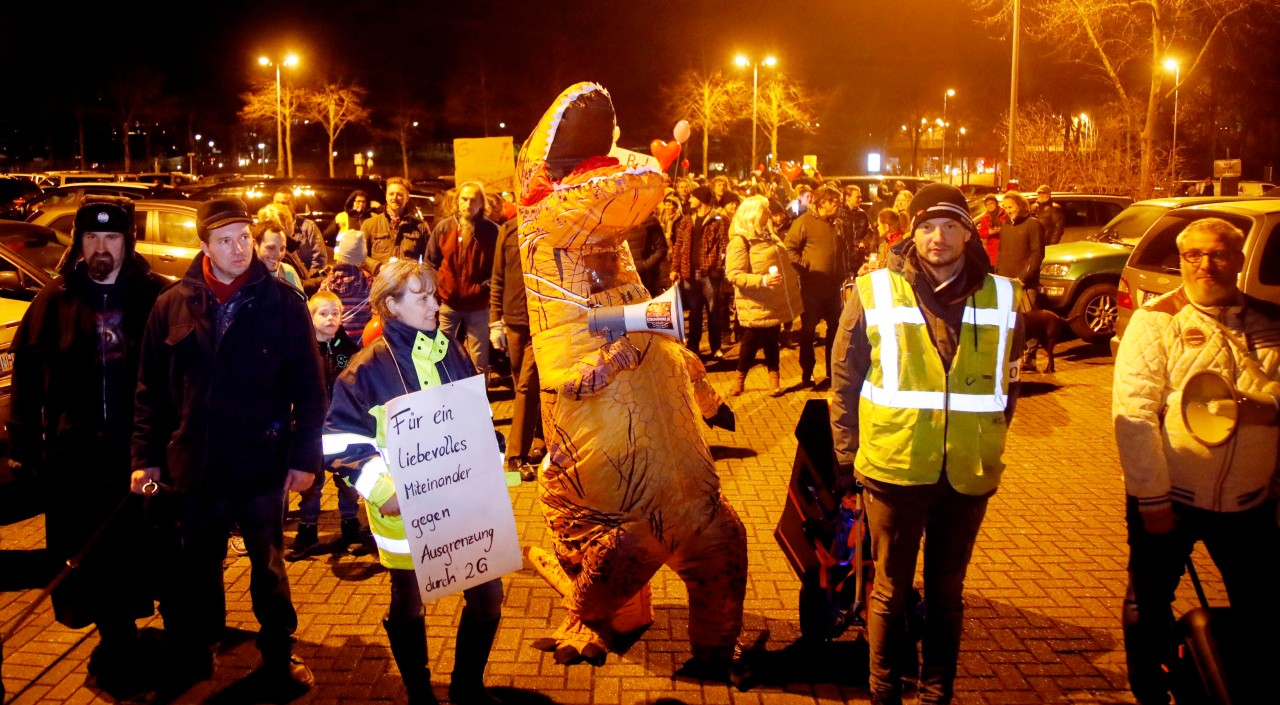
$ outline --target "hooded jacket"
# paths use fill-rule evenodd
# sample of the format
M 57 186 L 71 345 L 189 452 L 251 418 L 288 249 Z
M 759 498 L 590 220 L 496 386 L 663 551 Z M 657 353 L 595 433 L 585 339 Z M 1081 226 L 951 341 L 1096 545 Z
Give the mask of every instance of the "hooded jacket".
M 986 254 L 978 237 L 972 236 L 964 249 L 964 266 L 957 277 L 936 292 L 934 282 L 920 266 L 911 238 L 906 238 L 894 248 L 887 267 L 902 276 L 911 285 L 930 338 L 945 368 L 950 368 L 958 347 L 968 341 L 960 339 L 962 320 L 968 299 L 982 288 L 990 270 Z M 833 361 L 831 414 L 834 444 L 841 471 L 851 474 L 859 443 L 859 403 L 864 381 L 871 367 L 872 345 L 868 337 L 866 317 L 860 297 L 850 296 L 844 306 L 833 346 Z M 1020 360 L 1023 346 L 1023 322 L 1020 315 L 1006 360 Z M 1015 379 L 1009 382 L 1005 412 L 1006 425 L 1011 421 L 1021 383 Z
M 739 323 L 744 327 L 755 328 L 788 325 L 804 311 L 799 280 L 783 244 L 770 228 L 747 236 L 738 232 L 729 236 L 726 264 L 726 276 L 736 289 L 735 306 Z M 782 283 L 775 287 L 764 283 L 772 266 L 782 277 Z
M 324 238 L 326 242 L 335 241 L 339 234 L 347 229 L 360 230 L 363 223 L 373 214 L 369 206 L 371 200 L 367 193 L 361 190 L 355 190 L 346 198 L 343 211 L 338 213 L 324 232 Z M 366 200 L 366 206 L 364 210 L 355 210 L 354 205 L 355 198 L 363 196 Z
M 179 490 L 214 497 L 249 497 L 283 490 L 288 469 L 317 473 L 321 466 L 320 435 L 326 401 L 323 376 L 310 315 L 304 299 L 292 286 L 272 276 L 255 256 L 251 261 L 247 282 L 224 304 L 218 303 L 203 276 L 204 253 L 196 255 L 184 278 L 161 294 L 147 323 L 140 360 L 132 457 L 133 469 L 160 467 L 162 478 Z
M 459 235 L 457 216 L 442 219 L 433 230 L 426 252 L 426 258 L 438 271 L 437 296 L 441 303 L 457 311 L 474 311 L 487 309 L 490 303 L 490 281 L 493 273 L 495 252 L 498 238 L 498 226 L 483 216 L 474 219 L 474 233 L 469 242 L 463 243 Z

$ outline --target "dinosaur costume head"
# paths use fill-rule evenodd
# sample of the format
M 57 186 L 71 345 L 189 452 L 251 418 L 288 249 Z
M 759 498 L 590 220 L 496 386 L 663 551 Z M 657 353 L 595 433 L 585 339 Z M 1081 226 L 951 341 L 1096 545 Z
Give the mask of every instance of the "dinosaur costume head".
M 644 220 L 662 198 L 665 182 L 664 174 L 648 166 L 625 167 L 609 154 L 617 135 L 614 107 L 607 91 L 597 84 L 582 82 L 567 88 L 549 107 L 521 151 L 518 164 L 523 242 L 533 238 L 537 244 L 568 249 L 596 246 L 616 246 L 626 230 Z

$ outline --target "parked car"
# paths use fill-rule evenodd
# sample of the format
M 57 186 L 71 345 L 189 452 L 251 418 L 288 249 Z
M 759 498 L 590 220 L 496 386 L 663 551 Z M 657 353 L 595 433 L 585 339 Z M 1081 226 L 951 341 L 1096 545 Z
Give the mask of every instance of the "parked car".
M 1228 199 L 1206 197 L 1158 199 L 1138 202 L 1123 210 L 1098 231 L 1083 240 L 1048 246 L 1040 271 L 1040 306 L 1054 311 L 1070 319 L 1073 332 L 1082 339 L 1098 343 L 1112 336 L 1118 314 L 1117 292 L 1122 271 L 1131 253 L 1149 227 L 1172 208 L 1188 205 L 1218 202 Z
M 178 187 L 197 184 L 197 179 L 186 173 L 180 172 L 148 172 L 137 175 L 136 181 L 174 187 Z
M 871 202 L 880 197 L 880 189 L 883 187 L 887 193 L 891 193 L 893 182 L 902 181 L 906 189 L 912 193 L 916 193 L 924 186 L 934 182 L 934 180 L 922 177 L 917 177 L 893 175 L 863 175 L 859 176 L 835 176 L 825 177 L 825 183 L 835 183 L 841 189 L 850 185 L 860 185 L 864 202 Z
M 67 205 L 78 205 L 86 195 L 97 195 L 126 197 L 134 200 L 147 199 L 185 199 L 184 195 L 175 189 L 169 187 L 137 182 L 129 182 L 101 183 L 91 182 L 50 188 L 39 195 L 28 200 L 23 205 L 17 219 L 32 221 L 47 209 Z
M 15 220 L 22 220 L 21 216 L 23 205 L 30 200 L 40 196 L 41 190 L 35 183 L 25 178 L 7 177 L 0 177 L 0 218 Z
M 168 200 L 140 200 L 135 203 L 136 250 L 148 260 L 155 271 L 173 280 L 180 279 L 186 272 L 195 255 L 201 250 L 195 224 L 198 204 L 190 201 Z M 54 231 L 59 241 L 65 245 L 70 245 L 77 205 L 67 205 L 45 211 L 32 222 L 45 226 Z
M 43 188 L 47 189 L 65 185 L 85 183 L 104 183 L 117 182 L 121 180 L 115 174 L 94 172 L 72 171 L 51 171 L 40 174 L 38 184 Z
M 264 205 L 271 203 L 276 190 L 287 187 L 293 191 L 296 213 L 314 221 L 323 232 L 343 208 L 348 197 L 353 190 L 365 190 L 372 200 L 382 204 L 385 200 L 383 184 L 379 181 L 360 179 L 245 178 L 199 188 L 189 191 L 191 199 L 201 201 L 217 198 L 235 197 L 243 201 L 252 215 Z
M 1238 279 L 1239 288 L 1250 296 L 1280 304 L 1280 199 L 1238 199 L 1229 201 L 1184 207 L 1171 210 L 1152 225 L 1135 248 L 1124 269 L 1118 292 L 1119 314 L 1111 348 L 1115 352 L 1133 311 L 1150 299 L 1164 294 L 1182 285 L 1176 238 L 1191 222 L 1210 217 L 1223 218 L 1245 232 L 1245 262 Z
M 11 221 L 0 221 L 0 444 L 7 450 L 8 439 L 7 424 L 10 416 L 13 357 L 11 345 L 23 316 L 37 293 L 57 277 L 56 269 L 66 249 L 51 229 L 31 224 Z

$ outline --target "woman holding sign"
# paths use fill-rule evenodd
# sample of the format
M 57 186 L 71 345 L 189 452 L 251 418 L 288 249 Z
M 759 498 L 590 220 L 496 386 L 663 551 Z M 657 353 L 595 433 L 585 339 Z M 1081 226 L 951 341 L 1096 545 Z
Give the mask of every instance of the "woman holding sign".
M 478 374 L 467 353 L 437 330 L 436 270 L 411 260 L 399 260 L 382 267 L 373 284 L 369 300 L 384 324 L 382 338 L 360 350 L 336 382 L 324 432 L 326 464 L 365 497 L 371 530 L 378 546 L 381 563 L 389 569 L 391 577 L 391 603 L 383 624 L 412 704 L 436 704 L 431 686 L 423 606 L 392 476 L 378 447 L 385 444 L 385 414 L 382 406 L 392 399 L 433 386 L 457 381 Z M 483 674 L 497 630 L 503 596 L 501 581 L 496 579 L 464 590 L 465 606 L 457 634 L 456 658 L 449 689 L 449 700 L 460 705 L 484 705 L 498 703 L 483 687 Z

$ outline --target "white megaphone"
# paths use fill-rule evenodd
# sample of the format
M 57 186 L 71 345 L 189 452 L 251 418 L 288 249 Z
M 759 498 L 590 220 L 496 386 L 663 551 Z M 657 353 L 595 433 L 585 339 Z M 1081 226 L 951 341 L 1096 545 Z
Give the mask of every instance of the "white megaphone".
M 588 325 L 590 333 L 603 336 L 611 342 L 626 333 L 648 333 L 669 336 L 683 343 L 684 336 L 683 313 L 678 289 L 673 286 L 657 297 L 640 303 L 625 305 L 595 307 L 588 310 Z
M 1219 446 L 1231 439 L 1240 424 L 1253 425 L 1276 425 L 1280 420 L 1276 398 L 1270 394 L 1243 392 L 1234 388 L 1226 378 L 1214 371 L 1204 370 L 1190 376 L 1183 385 L 1181 408 L 1186 427 L 1193 437 L 1202 444 L 1209 447 Z

